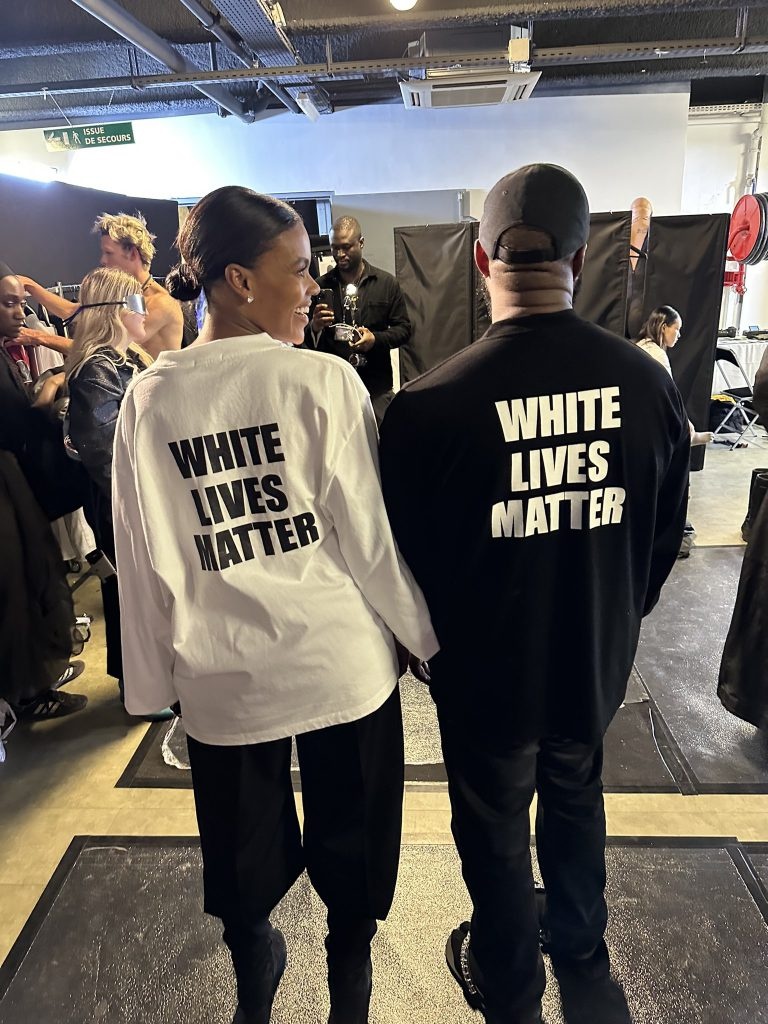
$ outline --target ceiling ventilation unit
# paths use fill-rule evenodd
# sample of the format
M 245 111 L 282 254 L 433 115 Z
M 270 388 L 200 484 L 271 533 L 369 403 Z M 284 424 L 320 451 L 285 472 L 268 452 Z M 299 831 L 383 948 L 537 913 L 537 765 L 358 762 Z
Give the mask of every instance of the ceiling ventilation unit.
M 412 72 L 408 79 L 399 83 L 404 104 L 409 109 L 496 105 L 529 99 L 542 72 L 532 72 L 529 65 L 530 43 L 527 30 L 512 26 L 506 38 L 502 29 L 480 30 L 470 33 L 462 30 L 459 36 L 453 29 L 423 34 L 419 41 L 409 44 L 408 55 L 412 57 L 446 57 L 456 54 L 506 54 L 506 63 L 497 67 L 471 68 L 462 69 L 460 62 L 448 68 Z

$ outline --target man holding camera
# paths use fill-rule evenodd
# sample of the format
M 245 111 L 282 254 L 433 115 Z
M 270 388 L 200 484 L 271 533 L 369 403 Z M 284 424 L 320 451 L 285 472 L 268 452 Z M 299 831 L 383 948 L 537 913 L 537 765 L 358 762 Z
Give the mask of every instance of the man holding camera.
M 359 222 L 353 217 L 341 217 L 334 223 L 329 237 L 336 266 L 318 279 L 320 290 L 306 334 L 305 345 L 343 358 L 355 366 L 370 395 L 378 424 L 394 395 L 391 356 L 390 351 L 409 341 L 412 331 L 401 289 L 393 276 L 363 260 L 364 240 Z

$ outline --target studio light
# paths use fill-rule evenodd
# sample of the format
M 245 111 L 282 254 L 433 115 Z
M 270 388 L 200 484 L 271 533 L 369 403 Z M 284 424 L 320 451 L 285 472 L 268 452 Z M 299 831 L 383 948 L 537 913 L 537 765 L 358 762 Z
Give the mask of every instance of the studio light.
M 417 2 L 417 0 L 390 0 L 390 4 L 395 10 L 402 11 L 407 11 L 413 9 Z

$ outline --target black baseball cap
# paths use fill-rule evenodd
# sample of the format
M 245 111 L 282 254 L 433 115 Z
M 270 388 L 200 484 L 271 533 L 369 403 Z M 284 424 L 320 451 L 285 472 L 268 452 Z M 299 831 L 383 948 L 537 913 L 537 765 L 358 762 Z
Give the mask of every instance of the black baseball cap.
M 558 165 L 539 163 L 524 166 L 507 175 L 495 184 L 486 198 L 479 228 L 479 240 L 488 257 L 508 264 L 550 262 L 572 255 L 587 242 L 590 225 L 589 203 L 583 187 L 573 174 Z M 516 226 L 523 226 L 545 232 L 552 238 L 552 244 L 549 248 L 529 251 L 514 251 L 498 243 L 503 231 Z

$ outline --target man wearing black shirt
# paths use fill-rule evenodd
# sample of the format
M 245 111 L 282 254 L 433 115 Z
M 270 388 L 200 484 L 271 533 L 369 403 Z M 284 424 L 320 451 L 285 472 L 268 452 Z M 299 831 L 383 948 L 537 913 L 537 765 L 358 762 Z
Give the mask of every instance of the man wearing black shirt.
M 333 296 L 332 304 L 316 302 L 304 344 L 353 362 L 371 397 L 378 423 L 393 397 L 391 350 L 407 343 L 411 335 L 411 327 L 402 293 L 396 279 L 363 259 L 364 239 L 359 222 L 351 217 L 342 217 L 335 222 L 330 233 L 331 250 L 337 266 L 317 280 L 320 288 L 330 290 Z M 339 323 L 359 325 L 358 336 L 351 342 L 336 338 L 333 326 Z M 348 285 L 356 289 L 352 303 L 347 296 Z
M 442 651 L 431 662 L 431 689 L 437 707 L 452 807 L 452 825 L 473 907 L 472 922 L 453 930 L 446 949 L 447 963 L 471 1005 L 483 1011 L 489 1024 L 538 1024 L 545 981 L 529 846 L 529 806 L 537 792 L 537 858 L 547 891 L 544 948 L 561 974 L 583 980 L 602 1003 L 615 1002 L 612 1022 L 628 1019 L 621 989 L 611 983 L 605 942 L 605 822 L 601 780 L 603 735 L 625 694 L 643 616 L 653 607 L 678 551 L 684 525 L 690 434 L 682 401 L 667 372 L 629 342 L 580 319 L 572 310 L 574 286 L 582 269 L 589 229 L 588 200 L 579 182 L 563 168 L 538 163 L 507 176 L 492 189 L 485 204 L 475 256 L 491 297 L 492 325 L 485 337 L 406 386 L 392 402 L 381 429 L 381 464 L 385 497 L 399 546 L 424 592 Z

